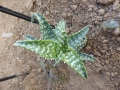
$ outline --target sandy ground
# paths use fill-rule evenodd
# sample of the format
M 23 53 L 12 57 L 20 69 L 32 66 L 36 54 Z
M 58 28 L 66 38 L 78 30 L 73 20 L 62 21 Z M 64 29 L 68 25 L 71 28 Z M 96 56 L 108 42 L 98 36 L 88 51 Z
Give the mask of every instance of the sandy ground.
M 89 79 L 87 80 L 82 79 L 75 71 L 68 66 L 64 67 L 59 66 L 60 71 L 59 74 L 64 76 L 69 76 L 69 80 L 65 83 L 60 83 L 62 82 L 58 81 L 55 83 L 50 82 L 46 77 L 44 72 L 43 72 L 42 68 L 39 63 L 41 61 L 36 54 L 27 50 L 25 50 L 21 48 L 13 46 L 14 42 L 23 38 L 22 36 L 26 34 L 28 35 L 32 35 L 38 37 L 40 37 L 39 30 L 39 25 L 34 24 L 6 14 L 0 12 L 0 78 L 16 74 L 25 73 L 23 72 L 29 71 L 29 74 L 26 76 L 21 76 L 21 77 L 2 82 L 0 82 L 0 90 L 120 90 L 120 49 L 119 51 L 120 45 L 120 35 L 116 35 L 114 34 L 114 30 L 108 30 L 104 32 L 101 28 L 101 25 L 103 21 L 108 20 L 115 20 L 119 22 L 120 25 L 120 10 L 119 6 L 118 8 L 114 10 L 112 9 L 116 7 L 114 3 L 107 5 L 103 5 L 95 4 L 97 3 L 93 0 L 88 0 L 90 1 L 84 0 L 60 0 L 62 1 L 56 0 L 21 0 L 23 1 L 15 0 L 0 0 L 0 5 L 1 5 L 8 8 L 22 13 L 30 16 L 32 11 L 33 12 L 39 12 L 45 16 L 50 23 L 50 24 L 55 25 L 59 20 L 64 19 L 67 21 L 67 29 L 66 29 L 69 34 L 73 33 L 77 31 L 88 24 L 91 25 L 90 31 L 88 35 L 89 40 L 83 51 L 90 54 L 92 54 L 98 59 L 94 62 L 85 62 L 85 65 L 87 69 L 89 75 Z M 13 33 L 12 37 L 5 38 L 1 36 L 4 33 Z M 100 9 L 102 9 L 105 11 L 100 11 Z M 120 2 L 117 2 L 117 4 L 120 4 Z

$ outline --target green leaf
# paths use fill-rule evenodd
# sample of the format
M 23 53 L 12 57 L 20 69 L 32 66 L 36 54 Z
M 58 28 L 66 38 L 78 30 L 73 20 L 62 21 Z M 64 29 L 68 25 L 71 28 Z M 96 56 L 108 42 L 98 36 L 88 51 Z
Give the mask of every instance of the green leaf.
M 39 39 L 32 36 L 24 35 L 23 38 L 27 40 L 39 40 Z
M 63 61 L 64 55 L 62 51 L 61 50 L 58 56 L 55 60 L 55 62 L 54 66 L 56 66 L 56 64 L 58 64 L 62 59 Z
M 40 14 L 35 12 L 35 13 L 32 14 L 31 22 L 32 21 L 33 23 L 35 17 L 38 21 L 40 26 L 40 27 L 42 35 L 42 39 L 48 40 L 48 39 L 56 41 L 58 41 L 57 37 L 55 33 L 52 29 L 52 28 L 48 23 L 44 17 Z
M 60 47 L 59 44 L 56 43 L 56 42 L 49 40 L 32 40 L 34 41 L 30 40 L 24 40 L 22 41 L 17 41 L 14 45 L 22 47 L 28 49 L 37 53 L 42 57 L 43 57 L 47 59 L 53 59 L 57 58 L 58 55 L 60 51 Z
M 63 37 L 64 37 L 66 33 L 65 34 L 66 22 L 63 20 L 61 20 L 57 25 L 54 30 L 55 33 L 59 41 L 61 41 Z
M 68 44 L 71 48 L 76 49 L 80 44 L 86 36 L 87 32 L 88 34 L 89 28 L 88 26 L 84 27 L 83 29 L 72 35 L 68 36 Z
M 80 44 L 77 48 L 77 50 L 81 50 L 86 44 L 87 40 L 86 37 L 84 38 L 83 39 L 80 43 Z
M 87 61 L 95 61 L 96 60 L 95 57 L 94 57 L 91 55 L 84 53 L 80 52 L 78 53 L 80 58 L 84 61 L 86 60 Z
M 82 77 L 87 79 L 88 75 L 87 77 L 87 73 L 83 63 L 78 54 L 73 50 L 68 50 L 67 53 L 65 53 L 63 61 L 73 68 L 73 69 L 79 73 Z

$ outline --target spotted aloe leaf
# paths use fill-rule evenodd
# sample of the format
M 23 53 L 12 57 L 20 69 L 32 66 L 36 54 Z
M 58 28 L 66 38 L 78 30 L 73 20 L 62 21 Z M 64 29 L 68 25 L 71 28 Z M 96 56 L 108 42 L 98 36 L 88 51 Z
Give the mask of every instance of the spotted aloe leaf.
M 32 14 L 32 18 L 31 19 L 33 20 L 31 20 L 33 23 L 35 17 L 38 21 L 41 29 L 42 36 L 42 39 L 48 40 L 48 39 L 56 41 L 58 41 L 57 37 L 51 26 L 50 26 L 44 17 L 40 14 L 35 12 L 35 13 Z
M 63 37 L 66 36 L 63 34 L 67 34 L 65 32 L 66 24 L 64 20 L 61 20 L 57 25 L 54 30 L 55 33 L 59 41 L 61 42 Z
M 84 39 L 83 37 L 83 39 L 80 43 L 80 44 L 77 48 L 78 51 L 82 49 L 86 44 L 87 40 L 86 36 Z
M 83 78 L 87 78 L 88 77 L 87 74 L 86 70 L 82 61 L 78 54 L 73 50 L 68 50 L 66 54 L 65 53 L 63 61 L 73 68 L 73 69 L 79 73 Z
M 64 56 L 63 51 L 60 51 L 59 55 L 58 56 L 55 60 L 55 62 L 54 66 L 56 66 L 56 64 L 58 64 L 62 59 L 63 61 Z
M 21 40 L 23 41 L 18 41 L 14 44 L 17 46 L 19 46 L 30 50 L 36 52 L 34 53 L 38 53 L 41 57 L 45 57 L 47 59 L 53 59 L 57 58 L 57 54 L 58 55 L 60 51 L 60 47 L 59 44 L 56 43 L 56 42 L 49 40 L 32 40 L 34 41 L 28 40 Z
M 89 28 L 88 26 L 84 27 L 83 29 L 72 35 L 68 36 L 68 43 L 71 48 L 76 49 L 80 44 L 86 36 L 87 32 L 88 34 Z
M 91 55 L 84 53 L 80 52 L 78 53 L 80 58 L 84 61 L 86 60 L 87 61 L 95 61 L 96 60 L 95 57 L 94 57 Z
M 27 40 L 40 40 L 37 38 L 32 36 L 26 35 L 24 35 L 23 38 Z

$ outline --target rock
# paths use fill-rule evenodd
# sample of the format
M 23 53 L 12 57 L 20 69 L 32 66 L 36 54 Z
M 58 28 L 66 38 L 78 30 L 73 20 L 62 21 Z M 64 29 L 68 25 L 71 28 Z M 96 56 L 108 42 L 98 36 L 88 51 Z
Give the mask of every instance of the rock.
M 46 11 L 46 15 L 48 16 L 50 14 L 49 11 Z
M 114 73 L 112 71 L 111 76 L 114 76 Z
M 117 17 L 119 17 L 120 19 L 120 11 L 117 15 Z
M 109 84 L 107 83 L 104 85 L 109 86 Z
M 99 11 L 98 9 L 98 14 L 101 15 L 105 14 L 105 10 L 104 9 L 100 9 Z
M 74 85 L 72 81 L 70 84 L 72 87 Z
M 108 40 L 103 40 L 102 43 L 104 44 L 108 42 Z
M 101 56 L 101 55 L 98 51 L 94 50 L 94 55 Z
M 33 2 L 32 0 L 28 0 L 26 6 L 26 7 L 29 11 L 33 11 L 34 7 Z
M 92 11 L 95 6 L 93 5 L 89 5 L 88 7 L 88 11 Z
M 118 72 L 115 72 L 114 75 L 118 75 Z
M 3 33 L 2 35 L 3 39 L 5 37 L 10 37 L 14 34 L 12 33 Z
M 66 33 L 69 34 L 70 32 L 70 28 L 66 28 Z
M 88 5 L 88 0 L 82 0 L 83 5 Z
M 120 29 L 118 28 L 116 28 L 113 33 L 115 34 L 113 35 L 120 35 Z
M 120 42 L 120 37 L 118 37 L 117 40 L 118 41 Z
M 119 25 L 117 21 L 111 20 L 107 20 L 109 21 L 104 21 L 102 24 L 103 29 L 114 29 L 118 27 L 119 27 Z
M 72 10 L 76 10 L 77 9 L 77 5 L 71 5 Z
M 115 0 L 97 0 L 97 4 L 98 3 L 106 5 L 113 3 Z
M 69 12 L 67 16 L 70 17 L 73 15 L 70 13 Z
M 91 50 L 91 47 L 90 46 L 86 46 L 85 50 L 87 51 Z
M 91 33 L 93 34 L 90 36 L 95 37 L 95 33 Z
M 68 15 L 64 12 L 63 11 L 62 15 L 65 19 L 67 16 Z
M 120 51 L 120 47 L 117 47 L 117 51 Z
M 116 10 L 120 8 L 120 4 L 114 4 L 113 6 L 113 10 Z
M 109 77 L 110 73 L 111 72 L 106 72 L 106 76 L 107 74 Z

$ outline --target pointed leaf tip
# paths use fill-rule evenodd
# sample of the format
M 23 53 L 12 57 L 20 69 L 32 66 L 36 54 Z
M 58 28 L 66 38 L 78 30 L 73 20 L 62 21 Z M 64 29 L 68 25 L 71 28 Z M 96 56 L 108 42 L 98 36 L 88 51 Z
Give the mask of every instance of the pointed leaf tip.
M 63 55 L 65 56 L 63 61 L 73 68 L 73 69 L 79 73 L 83 78 L 87 79 L 88 77 L 86 69 L 82 61 L 77 53 L 73 50 L 67 50 L 69 51 L 65 53 L 67 54 Z

